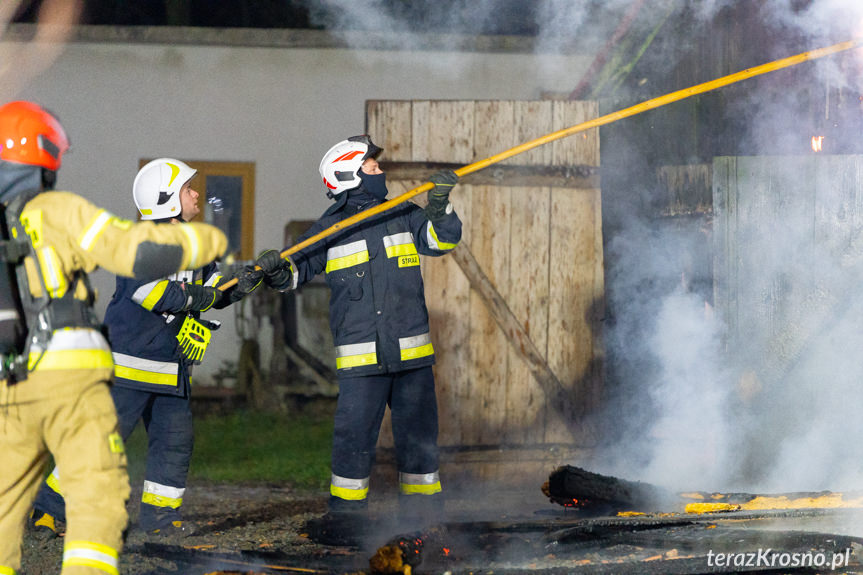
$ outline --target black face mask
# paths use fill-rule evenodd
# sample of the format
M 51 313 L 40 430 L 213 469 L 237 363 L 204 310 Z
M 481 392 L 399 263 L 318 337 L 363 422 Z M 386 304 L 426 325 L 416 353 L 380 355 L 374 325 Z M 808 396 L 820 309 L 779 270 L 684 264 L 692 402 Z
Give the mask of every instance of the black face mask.
M 386 173 L 376 174 L 367 174 L 361 171 L 358 174 L 362 181 L 364 190 L 377 199 L 383 201 L 385 200 L 388 192 L 386 185 Z

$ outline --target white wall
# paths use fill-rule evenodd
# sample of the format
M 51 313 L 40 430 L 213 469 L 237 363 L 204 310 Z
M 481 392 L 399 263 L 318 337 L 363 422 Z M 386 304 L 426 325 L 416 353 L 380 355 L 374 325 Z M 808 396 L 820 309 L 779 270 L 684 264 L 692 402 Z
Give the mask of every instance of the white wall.
M 366 99 L 538 99 L 543 91 L 570 92 L 591 62 L 586 57 L 547 54 L 434 51 L 413 51 L 211 46 L 78 41 L 68 44 L 56 61 L 20 92 L 2 97 L 32 99 L 52 109 L 61 119 L 73 143 L 59 176 L 58 188 L 77 192 L 119 215 L 134 218 L 131 185 L 140 158 L 165 156 L 216 161 L 250 161 L 256 163 L 255 250 L 282 248 L 283 227 L 291 219 L 314 219 L 329 205 L 316 170 L 321 156 L 335 142 L 364 131 Z M 224 358 L 234 359 L 239 348 L 230 308 L 214 314 L 227 322 L 212 343 L 206 363 L 196 372 L 197 383 L 205 383 Z M 94 273 L 94 284 L 100 290 L 99 309 L 101 314 L 113 290 L 113 278 L 105 272 Z M 21 42 L 0 42 L 0 50 L 16 49 Z M 15 75 L 14 64 L 6 73 Z

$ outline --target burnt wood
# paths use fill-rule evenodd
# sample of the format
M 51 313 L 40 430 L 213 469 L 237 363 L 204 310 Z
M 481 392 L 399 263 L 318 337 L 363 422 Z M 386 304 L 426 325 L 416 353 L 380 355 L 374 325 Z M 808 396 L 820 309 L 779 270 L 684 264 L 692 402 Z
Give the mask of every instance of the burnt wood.
M 566 465 L 558 468 L 550 474 L 547 486 L 547 494 L 552 501 L 565 505 L 574 499 L 589 506 L 609 506 L 622 510 L 645 511 L 661 510 L 672 502 L 679 501 L 678 496 L 672 492 L 647 483 L 630 481 L 591 472 L 574 466 Z
M 516 187 L 557 187 L 583 189 L 595 189 L 601 187 L 599 167 L 585 165 L 565 166 L 523 166 L 495 165 L 461 177 L 460 183 L 471 185 L 486 185 Z M 427 181 L 432 174 L 443 169 L 455 170 L 464 166 L 458 163 L 432 162 L 381 162 L 380 166 L 390 180 Z

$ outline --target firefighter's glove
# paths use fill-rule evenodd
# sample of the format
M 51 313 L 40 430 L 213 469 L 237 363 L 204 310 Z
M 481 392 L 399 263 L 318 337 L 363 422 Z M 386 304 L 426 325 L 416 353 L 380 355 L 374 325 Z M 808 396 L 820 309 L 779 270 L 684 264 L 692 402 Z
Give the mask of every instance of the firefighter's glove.
M 186 298 L 186 302 L 184 306 L 180 311 L 188 312 L 191 311 L 205 311 L 209 309 L 220 302 L 223 296 L 223 292 L 217 288 L 190 283 L 182 283 L 181 286 L 184 291 Z
M 264 278 L 264 271 L 261 269 L 257 269 L 252 265 L 246 265 L 233 276 L 237 279 L 237 283 L 233 290 L 232 296 L 241 298 L 246 296 L 253 292 L 260 284 Z
M 257 258 L 256 263 L 263 271 L 264 275 L 264 283 L 271 288 L 282 290 L 286 288 L 291 281 L 292 275 L 290 262 L 283 258 L 278 251 L 272 249 L 264 252 Z
M 427 218 L 433 223 L 439 221 L 447 214 L 452 211 L 449 201 L 449 194 L 460 178 L 451 170 L 442 170 L 437 172 L 430 177 L 430 181 L 434 184 L 434 188 L 428 192 L 428 203 L 425 209 Z
M 184 357 L 192 364 L 200 364 L 210 341 L 211 335 L 211 330 L 201 322 L 191 316 L 187 316 L 177 336 L 180 349 Z

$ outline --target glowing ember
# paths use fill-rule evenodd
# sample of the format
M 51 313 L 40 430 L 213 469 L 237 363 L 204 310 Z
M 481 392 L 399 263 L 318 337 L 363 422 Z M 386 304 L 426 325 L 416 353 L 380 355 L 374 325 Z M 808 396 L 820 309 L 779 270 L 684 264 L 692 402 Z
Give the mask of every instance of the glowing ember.
M 822 147 L 824 136 L 813 136 L 811 139 L 811 147 L 814 152 L 822 152 Z

